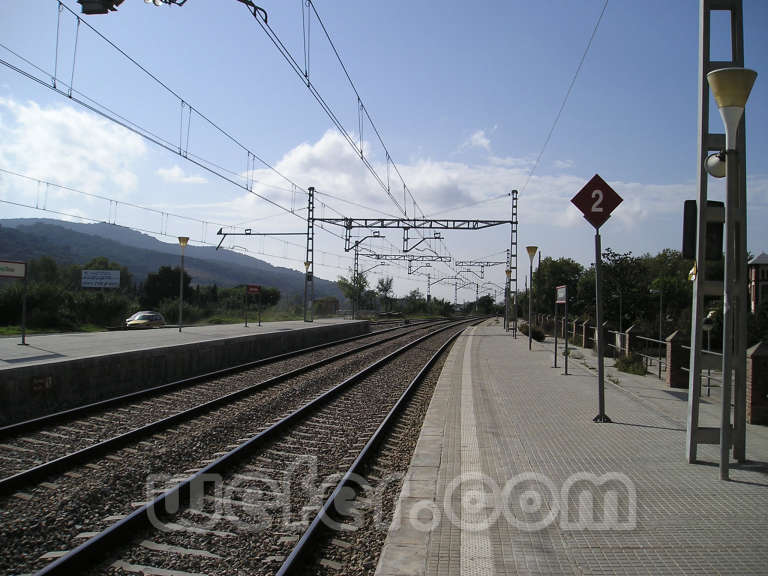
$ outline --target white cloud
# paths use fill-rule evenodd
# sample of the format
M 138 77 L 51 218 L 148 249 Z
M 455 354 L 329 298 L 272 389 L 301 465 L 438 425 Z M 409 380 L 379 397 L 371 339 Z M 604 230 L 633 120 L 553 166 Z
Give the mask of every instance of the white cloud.
M 510 202 L 507 193 L 526 182 L 531 164 L 530 159 L 492 157 L 482 163 L 449 162 L 424 159 L 397 166 L 426 216 L 437 213 L 443 217 L 491 219 L 507 218 Z M 282 173 L 289 175 L 294 181 L 314 186 L 318 192 L 317 199 L 337 209 L 348 216 L 371 217 L 385 213 L 398 217 L 398 211 L 386 193 L 362 165 L 359 158 L 340 134 L 329 130 L 317 142 L 300 144 L 285 154 L 275 167 Z M 559 174 L 534 175 L 519 196 L 519 216 L 529 225 L 566 229 L 585 225 L 581 214 L 569 201 L 588 180 L 588 176 L 564 172 Z M 625 199 L 612 218 L 628 229 L 652 225 L 655 217 L 680 213 L 683 200 L 695 197 L 694 185 L 688 184 L 649 184 L 616 181 L 608 183 Z M 254 172 L 256 183 L 254 190 L 286 206 L 305 207 L 306 197 L 301 190 L 294 194 L 279 176 L 268 170 Z M 233 202 L 229 202 L 227 208 L 237 214 L 231 221 L 244 221 L 242 214 L 253 214 L 255 219 L 265 212 L 264 202 L 253 195 L 245 195 Z M 390 189 L 399 204 L 403 203 L 402 184 L 391 175 Z M 751 183 L 752 197 L 764 197 L 765 179 Z M 386 176 L 386 165 L 373 164 L 378 173 Z M 503 197 L 491 202 L 482 202 L 498 196 Z M 470 204 L 466 209 L 449 209 Z M 338 217 L 329 210 L 326 217 Z M 413 213 L 409 203 L 408 213 Z
M 490 153 L 491 149 L 491 142 L 484 130 L 477 130 L 464 142 L 460 148 L 462 150 L 469 148 L 478 148 Z
M 564 170 L 572 168 L 574 166 L 574 162 L 571 160 L 555 160 L 553 163 L 554 168 L 558 170 Z
M 179 165 L 174 165 L 170 168 L 159 168 L 156 172 L 164 181 L 173 183 L 194 184 L 204 184 L 208 182 L 204 177 L 198 176 L 187 176 Z
M 138 184 L 133 165 L 146 154 L 146 146 L 140 137 L 96 115 L 76 109 L 67 105 L 43 107 L 34 102 L 22 103 L 6 98 L 0 98 L 0 163 L 28 176 L 52 181 L 90 193 L 99 193 L 119 198 L 134 190 Z

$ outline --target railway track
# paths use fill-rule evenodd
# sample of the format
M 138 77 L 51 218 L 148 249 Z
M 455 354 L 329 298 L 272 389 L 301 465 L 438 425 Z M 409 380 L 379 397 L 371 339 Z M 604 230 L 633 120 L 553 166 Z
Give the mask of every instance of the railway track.
M 398 359 L 410 358 L 430 342 L 448 337 L 445 331 L 428 338 L 412 350 L 402 344 L 407 335 L 309 369 L 299 369 L 255 394 L 241 394 L 219 406 L 209 408 L 189 422 L 181 418 L 140 439 L 118 444 L 79 460 L 80 464 L 43 479 L 39 475 L 21 490 L 0 499 L 0 542 L 5 552 L 0 569 L 6 573 L 35 571 L 68 574 L 82 572 L 82 566 L 74 569 L 70 563 L 88 559 L 89 552 L 66 552 L 84 541 L 88 542 L 76 550 L 93 550 L 125 530 L 126 523 L 135 531 L 134 519 L 160 507 L 145 504 L 155 493 L 184 495 L 184 490 L 217 467 L 232 468 L 232 462 L 252 451 L 257 444 L 262 452 L 255 466 L 268 476 L 291 470 L 297 474 L 303 464 L 290 461 L 291 454 L 315 454 L 317 468 L 326 467 L 326 458 L 348 465 L 361 439 L 381 416 L 382 406 L 391 405 L 396 386 L 382 385 L 382 381 L 351 385 L 366 378 L 358 369 L 362 363 L 382 362 L 375 372 L 394 371 L 400 381 L 404 363 L 388 359 L 394 347 Z M 264 506 L 262 500 L 249 507 L 239 503 L 242 499 L 283 494 L 264 485 L 265 479 L 254 475 L 254 464 L 243 464 L 240 472 L 227 472 L 232 497 L 216 500 L 215 495 L 203 495 L 198 508 L 186 508 L 176 521 L 164 522 L 164 526 L 171 526 L 171 535 L 186 535 L 203 542 L 212 536 L 235 545 L 237 551 L 244 546 L 236 532 L 211 527 L 218 506 L 224 505 L 229 510 L 252 511 Z M 285 449 L 263 448 L 268 439 L 286 427 L 287 419 L 309 410 L 323 410 L 311 419 L 315 428 L 292 432 Z M 212 562 L 219 554 L 203 548 L 185 548 L 163 543 L 164 532 L 159 539 L 140 542 L 136 553 L 163 554 L 177 549 L 192 550 L 190 558 Z M 275 542 L 264 543 L 258 550 L 275 552 L 259 562 L 273 574 L 275 559 L 291 554 L 282 549 L 296 540 L 297 533 L 269 532 Z M 318 454 L 309 450 L 330 439 L 341 438 L 331 422 L 341 422 L 351 434 L 358 429 L 357 437 L 347 444 L 336 441 L 332 450 L 326 446 Z M 126 572 L 143 563 L 129 554 L 130 561 L 117 560 L 101 567 L 108 572 Z M 279 501 L 295 515 L 311 513 L 315 504 L 305 502 L 295 511 L 284 499 Z M 369 411 L 350 418 L 350 408 L 357 403 Z M 293 516 L 287 525 L 299 531 L 307 527 Z M 354 398 L 340 393 L 346 387 L 356 391 Z M 210 573 L 237 573 L 232 568 Z M 170 566 L 179 563 L 171 552 Z
M 407 328 L 396 328 L 308 348 L 140 391 L 17 424 L 0 428 L 0 496 L 18 488 L 25 483 L 60 469 L 62 464 L 69 465 L 66 459 L 79 452 L 82 458 L 89 458 L 97 450 L 104 450 L 185 418 L 233 400 L 242 395 L 280 383 L 280 377 L 311 369 L 366 349 L 426 330 L 429 326 L 416 326 Z

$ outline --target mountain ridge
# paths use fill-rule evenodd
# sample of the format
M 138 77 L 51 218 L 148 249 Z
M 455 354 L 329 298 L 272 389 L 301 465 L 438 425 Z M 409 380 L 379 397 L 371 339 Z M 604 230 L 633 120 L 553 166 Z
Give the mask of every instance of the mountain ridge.
M 179 266 L 180 249 L 178 244 L 165 243 L 149 235 L 115 224 L 101 223 L 87 224 L 44 218 L 0 219 L 0 259 L 27 261 L 46 255 L 61 263 L 82 265 L 96 257 L 103 256 L 128 268 L 136 282 L 143 282 L 149 273 L 154 272 L 161 266 Z M 225 287 L 241 284 L 262 284 L 280 289 L 283 294 L 304 294 L 304 274 L 292 269 L 275 266 L 253 257 L 226 250 L 217 250 L 212 246 L 190 246 L 185 247 L 185 271 L 191 275 L 193 284 L 209 285 L 214 284 Z M 331 296 L 343 299 L 342 294 L 335 282 L 315 277 L 315 297 Z

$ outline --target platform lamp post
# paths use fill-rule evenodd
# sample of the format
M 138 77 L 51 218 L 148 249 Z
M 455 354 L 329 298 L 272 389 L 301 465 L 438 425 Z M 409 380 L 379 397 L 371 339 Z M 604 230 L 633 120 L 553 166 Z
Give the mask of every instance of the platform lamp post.
M 721 421 L 720 432 L 720 478 L 728 480 L 731 437 L 731 389 L 732 369 L 736 369 L 737 378 L 736 385 L 737 394 L 743 394 L 745 369 L 746 337 L 746 300 L 743 294 L 746 286 L 746 198 L 740 197 L 739 172 L 739 157 L 737 153 L 737 132 L 743 117 L 744 109 L 757 74 L 754 70 L 738 67 L 729 67 L 711 71 L 707 75 L 707 80 L 725 126 L 726 145 L 725 154 L 726 200 L 725 228 L 726 232 L 723 319 L 722 378 Z M 737 397 L 734 421 L 738 430 L 743 430 L 745 415 L 740 413 L 741 400 Z M 707 160 L 707 168 L 714 176 L 718 176 L 717 164 L 722 162 L 722 153 Z M 733 442 L 735 446 L 743 445 L 738 437 Z
M 529 350 L 533 349 L 532 348 L 532 312 L 533 290 L 533 261 L 538 250 L 538 246 L 526 246 L 526 250 L 529 256 L 530 266 L 529 271 L 530 285 L 528 297 L 529 304 L 528 317 L 528 330 Z
M 662 340 L 662 324 L 663 302 L 663 293 L 661 289 L 650 289 L 649 293 L 653 295 L 659 294 L 659 330 L 658 332 L 659 340 Z
M 650 289 L 649 293 L 654 295 L 657 294 L 659 295 L 659 326 L 658 330 L 659 352 L 658 366 L 659 368 L 659 378 L 661 378 L 661 357 L 663 353 L 663 317 L 663 294 L 662 289 Z
M 184 249 L 187 245 L 189 241 L 189 237 L 178 236 L 178 241 L 181 247 L 181 257 L 180 280 L 179 312 L 179 332 L 181 332 L 183 323 L 182 319 L 183 307 L 183 294 L 184 272 Z

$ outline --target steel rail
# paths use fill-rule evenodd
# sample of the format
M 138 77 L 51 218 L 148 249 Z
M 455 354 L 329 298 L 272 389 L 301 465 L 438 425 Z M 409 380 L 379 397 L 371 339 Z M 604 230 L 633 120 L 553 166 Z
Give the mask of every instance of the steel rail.
M 211 410 L 238 400 L 244 397 L 335 361 L 404 336 L 398 334 L 345 351 L 284 373 L 169 416 L 134 429 L 119 435 L 31 468 L 0 480 L 0 498 L 5 496 L 21 487 L 35 482 L 99 455 L 156 432 L 182 421 L 188 420 Z
M 193 485 L 212 474 L 218 474 L 235 464 L 283 430 L 316 409 L 322 406 L 345 389 L 425 340 L 463 323 L 478 321 L 474 318 L 442 327 L 403 346 L 359 371 L 270 426 L 249 440 L 225 454 L 159 496 L 56 560 L 36 573 L 36 576 L 53 575 L 61 575 L 68 576 L 74 573 L 79 573 L 88 568 L 91 562 L 113 549 L 151 524 L 153 519 L 167 517 L 168 503 L 177 514 L 189 505 Z
M 260 359 L 182 379 L 95 402 L 16 423 L 0 427 L 0 439 L 43 426 L 53 424 L 59 421 L 109 407 L 123 402 L 170 391 L 176 388 L 182 388 L 205 380 L 246 370 L 336 345 L 371 337 L 401 328 L 402 327 L 392 327 L 365 334 L 344 338 Z M 412 326 L 418 326 L 415 322 Z
M 395 417 L 404 406 L 408 398 L 415 390 L 442 353 L 447 349 L 462 332 L 460 331 L 448 339 L 433 355 L 414 378 L 365 445 L 310 524 L 300 538 L 277 572 L 275 576 L 286 576 L 290 574 L 300 573 L 302 560 L 309 551 L 309 546 L 321 532 L 322 526 L 327 518 L 330 518 L 337 499 L 361 466 L 369 454 L 383 439 Z

